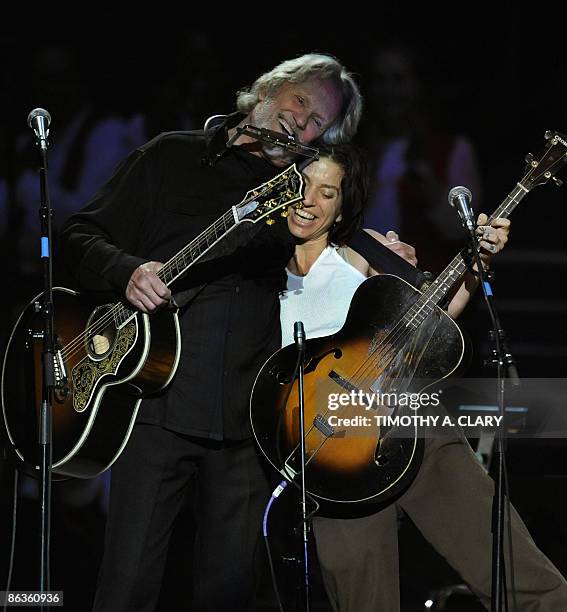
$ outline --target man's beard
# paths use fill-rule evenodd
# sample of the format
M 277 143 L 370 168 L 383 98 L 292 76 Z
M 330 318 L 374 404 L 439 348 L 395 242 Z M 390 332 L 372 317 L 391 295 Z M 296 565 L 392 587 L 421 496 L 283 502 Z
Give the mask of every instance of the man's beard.
M 261 150 L 264 157 L 273 164 L 279 167 L 284 167 L 291 164 L 296 159 L 297 155 L 292 152 L 287 150 L 282 146 L 267 142 L 260 141 Z M 272 104 L 270 99 L 266 99 L 254 108 L 250 117 L 252 125 L 258 128 L 263 129 L 273 130 L 274 117 L 276 117 L 276 112 Z M 274 130 L 280 132 L 285 135 L 281 127 Z
M 261 142 L 262 152 L 263 156 L 273 164 L 279 167 L 287 166 L 293 163 L 297 156 L 297 155 L 281 146 L 266 142 Z

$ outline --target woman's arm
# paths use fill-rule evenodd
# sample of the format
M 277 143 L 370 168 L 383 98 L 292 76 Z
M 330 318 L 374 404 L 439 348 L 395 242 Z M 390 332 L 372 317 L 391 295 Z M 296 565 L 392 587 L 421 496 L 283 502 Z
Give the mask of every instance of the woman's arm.
M 488 219 L 487 214 L 481 213 L 477 220 L 477 234 L 483 237 L 479 242 L 480 248 L 480 255 L 484 265 L 485 269 L 489 268 L 493 256 L 502 250 L 507 242 L 510 227 L 510 223 L 509 219 L 499 218 L 493 220 L 490 226 L 485 225 Z M 478 287 L 478 277 L 470 272 L 466 272 L 462 280 L 449 304 L 448 313 L 452 318 L 458 317 L 463 310 Z M 473 269 L 478 269 L 475 263 Z
M 481 213 L 477 220 L 477 232 L 482 238 L 479 244 L 481 248 L 480 253 L 486 269 L 489 267 L 492 257 L 503 249 L 508 239 L 510 224 L 509 219 L 499 218 L 493 220 L 490 226 L 485 225 L 488 219 L 487 214 Z M 464 309 L 478 286 L 478 277 L 467 271 L 461 281 L 456 287 L 447 310 L 449 315 L 453 318 L 457 318 Z M 402 257 L 412 265 L 418 265 L 415 250 L 412 246 L 400 241 L 398 235 L 393 231 L 387 232 L 386 236 L 372 229 L 364 229 L 367 233 Z M 373 269 L 369 264 L 367 260 L 355 251 L 348 248 L 348 262 L 368 277 L 380 274 L 381 271 Z

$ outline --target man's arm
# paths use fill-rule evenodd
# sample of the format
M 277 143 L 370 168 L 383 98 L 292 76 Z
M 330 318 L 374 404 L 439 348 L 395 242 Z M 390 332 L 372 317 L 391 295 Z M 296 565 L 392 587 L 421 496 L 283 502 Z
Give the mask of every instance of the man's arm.
M 154 183 L 149 166 L 152 155 L 147 151 L 137 150 L 122 162 L 115 174 L 87 206 L 67 219 L 60 233 L 60 247 L 66 265 L 80 288 L 90 293 L 124 296 L 130 279 L 137 268 L 148 260 L 133 253 L 140 253 L 141 234 L 152 214 Z
M 488 219 L 487 214 L 481 213 L 477 220 L 477 233 L 483 237 L 480 241 L 481 253 L 481 258 L 486 268 L 490 265 L 491 260 L 494 255 L 503 249 L 508 239 L 510 220 L 501 218 L 495 219 L 490 226 L 485 225 Z M 449 315 L 453 318 L 457 318 L 464 309 L 478 286 L 478 277 L 467 271 L 463 276 L 461 282 L 457 285 L 447 310 Z M 393 231 L 387 232 L 386 236 L 372 229 L 364 229 L 369 234 L 402 257 L 412 265 L 417 265 L 417 260 L 415 250 L 412 246 L 400 241 L 398 235 Z M 381 273 L 374 269 L 369 265 L 366 259 L 351 249 L 349 249 L 349 261 L 354 267 L 367 276 L 373 276 Z
M 387 232 L 386 236 L 375 230 L 364 227 L 364 231 L 393 251 L 413 266 L 417 266 L 417 260 L 415 250 L 412 246 L 400 241 L 398 235 L 393 231 Z M 349 247 L 348 252 L 348 260 L 351 265 L 368 277 L 380 274 L 381 271 L 373 269 L 365 258 Z

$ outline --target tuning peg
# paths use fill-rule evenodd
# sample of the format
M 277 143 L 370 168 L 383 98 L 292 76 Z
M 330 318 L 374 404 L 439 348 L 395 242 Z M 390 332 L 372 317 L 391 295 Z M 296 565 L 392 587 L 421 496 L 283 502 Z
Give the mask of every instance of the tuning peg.
M 525 161 L 527 164 L 531 164 L 533 160 L 533 155 L 532 153 L 528 153 L 525 157 Z
M 269 217 L 266 220 L 266 224 L 271 226 L 271 225 L 275 224 L 275 220 Z
M 560 179 L 554 176 L 552 176 L 552 179 L 556 186 L 561 187 L 563 184 L 563 180 Z
M 555 136 L 555 132 L 551 131 L 552 130 L 547 130 L 544 135 L 544 137 L 547 141 Z
M 282 218 L 287 218 L 289 213 L 288 210 L 284 209 L 285 210 L 282 210 L 280 214 Z

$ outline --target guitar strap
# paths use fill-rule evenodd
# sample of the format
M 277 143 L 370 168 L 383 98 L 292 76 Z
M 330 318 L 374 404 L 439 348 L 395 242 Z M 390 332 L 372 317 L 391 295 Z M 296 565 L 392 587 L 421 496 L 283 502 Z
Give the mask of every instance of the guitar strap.
M 388 274 L 396 275 L 418 289 L 431 280 L 430 273 L 424 272 L 413 266 L 404 259 L 378 241 L 361 228 L 347 241 L 348 246 L 365 258 L 373 268 Z M 207 283 L 205 283 L 174 294 L 174 303 L 179 307 L 186 305 L 200 293 Z
M 392 274 L 398 276 L 413 286 L 419 289 L 426 283 L 431 282 L 430 273 L 422 271 L 408 263 L 406 260 L 378 241 L 362 229 L 359 229 L 347 242 L 348 246 L 357 252 L 367 260 L 373 269 L 379 270 L 387 274 Z

